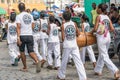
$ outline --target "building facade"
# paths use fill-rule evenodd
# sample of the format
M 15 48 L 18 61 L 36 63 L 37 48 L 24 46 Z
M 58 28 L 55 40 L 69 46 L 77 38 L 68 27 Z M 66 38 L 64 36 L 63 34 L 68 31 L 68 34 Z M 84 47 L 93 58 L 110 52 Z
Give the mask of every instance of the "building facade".
M 23 2 L 26 4 L 26 9 L 28 9 L 33 10 L 31 9 L 36 8 L 38 10 L 45 10 L 46 8 L 46 4 L 45 6 L 44 0 L 0 0 L 0 7 L 4 8 L 8 13 L 9 15 L 9 12 L 13 9 L 17 11 L 18 13 L 18 3 Z

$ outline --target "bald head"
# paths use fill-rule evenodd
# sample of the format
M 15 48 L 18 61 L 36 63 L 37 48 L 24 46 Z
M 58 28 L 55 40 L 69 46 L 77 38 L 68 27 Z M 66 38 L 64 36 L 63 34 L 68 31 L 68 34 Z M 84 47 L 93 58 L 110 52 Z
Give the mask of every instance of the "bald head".
M 25 4 L 23 3 L 19 3 L 18 7 L 20 12 L 26 11 L 25 10 Z

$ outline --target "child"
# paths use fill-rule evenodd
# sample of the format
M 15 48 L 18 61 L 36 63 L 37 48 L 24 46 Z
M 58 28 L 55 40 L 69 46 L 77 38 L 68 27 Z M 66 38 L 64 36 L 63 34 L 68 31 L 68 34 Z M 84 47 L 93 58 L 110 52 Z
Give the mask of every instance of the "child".
M 41 48 L 40 49 L 42 50 L 40 50 L 42 54 L 43 60 L 44 58 L 44 63 L 42 64 L 41 64 L 43 68 L 43 64 L 44 64 L 46 60 L 47 52 L 47 47 L 48 37 L 47 33 L 48 27 L 48 23 L 47 19 L 43 18 L 45 17 L 45 12 L 43 11 L 41 11 L 40 16 L 40 29 L 41 27 L 40 32 L 40 44 L 41 42 L 40 46 Z
M 81 55 L 81 59 L 84 65 L 85 63 L 85 57 L 86 49 L 88 52 L 89 57 L 92 62 L 94 67 L 95 67 L 96 63 L 96 61 L 95 56 L 93 51 L 92 46 L 85 46 L 87 47 L 83 47 L 82 50 Z M 88 22 L 89 21 L 86 15 L 84 15 L 81 17 L 82 23 L 82 32 L 89 32 L 90 30 L 90 26 Z
M 63 18 L 65 19 L 65 22 L 62 26 L 62 34 L 63 46 L 63 50 L 62 61 L 60 69 L 59 69 L 57 78 L 63 80 L 61 79 L 65 79 L 65 76 L 66 68 L 69 56 L 71 54 L 73 58 L 74 62 L 76 66 L 79 77 L 79 80 L 87 80 L 86 73 L 82 62 L 80 56 L 79 51 L 76 40 L 76 36 L 80 35 L 79 34 L 79 29 L 78 29 L 76 24 L 74 22 L 70 21 L 71 17 L 71 13 L 67 11 L 66 10 L 63 14 Z
M 17 37 L 16 26 L 17 26 L 15 21 L 16 17 L 16 13 L 15 12 L 11 12 L 10 17 L 10 19 L 7 25 L 7 39 L 9 51 L 9 54 L 11 58 L 11 65 L 14 66 L 18 66 L 18 61 L 20 57 L 20 55 L 17 44 Z
M 33 11 L 32 13 L 34 20 L 34 24 L 35 22 L 34 26 L 33 31 L 34 45 L 34 50 L 39 60 L 43 62 L 44 61 L 38 50 L 40 48 L 38 48 L 40 43 L 39 39 L 40 41 L 40 34 L 39 36 L 40 31 L 40 27 L 39 14 L 37 11 Z
M 54 59 L 55 65 L 54 69 L 57 70 L 58 70 L 58 69 L 60 66 L 60 46 L 59 35 L 58 31 L 59 27 L 56 27 L 58 26 L 54 23 L 55 21 L 55 20 L 54 16 L 50 16 L 49 19 L 50 25 L 49 23 L 48 32 L 49 37 L 48 40 L 48 67 L 46 68 L 51 69 L 52 69 L 53 65 L 52 53 L 54 53 L 54 57 L 55 55 Z

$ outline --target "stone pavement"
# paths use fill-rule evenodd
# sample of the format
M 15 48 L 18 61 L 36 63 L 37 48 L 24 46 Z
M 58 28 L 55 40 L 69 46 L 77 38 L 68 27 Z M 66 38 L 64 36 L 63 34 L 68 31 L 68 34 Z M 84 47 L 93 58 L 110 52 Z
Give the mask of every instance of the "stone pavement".
M 7 45 L 5 41 L 1 42 L 0 43 L 0 80 L 56 80 L 57 72 L 56 70 L 50 70 L 46 69 L 46 66 L 48 65 L 43 66 L 45 67 L 41 69 L 43 70 L 39 73 L 35 73 L 35 65 L 32 65 L 33 61 L 32 62 L 31 58 L 27 57 L 28 72 L 22 72 L 18 70 L 21 68 L 22 68 L 22 64 L 20 60 L 19 65 L 18 67 L 12 67 L 10 64 L 10 57 L 9 57 Z M 101 76 L 95 76 L 94 74 L 93 67 L 91 63 L 87 61 L 86 64 L 86 71 L 88 79 L 89 80 L 113 80 L 114 78 L 114 76 L 112 76 L 109 70 L 105 67 L 103 71 L 103 75 Z M 78 75 L 76 71 L 75 66 L 68 65 L 66 73 L 66 80 L 78 80 Z M 120 66 L 118 64 L 118 59 L 113 59 L 114 63 L 118 66 L 119 66 L 119 70 L 120 68 Z

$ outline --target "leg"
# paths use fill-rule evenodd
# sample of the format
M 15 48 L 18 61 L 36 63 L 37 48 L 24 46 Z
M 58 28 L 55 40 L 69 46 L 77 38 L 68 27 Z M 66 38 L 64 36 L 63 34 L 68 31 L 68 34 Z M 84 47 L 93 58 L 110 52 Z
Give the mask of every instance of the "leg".
M 96 66 L 96 61 L 95 56 L 93 51 L 92 46 L 87 46 L 87 49 L 89 57 L 91 61 L 92 62 L 94 67 Z
M 87 80 L 85 69 L 80 57 L 79 50 L 78 48 L 77 48 L 73 50 L 72 53 L 73 58 L 75 65 L 76 66 L 79 78 L 79 80 Z
M 9 50 L 9 54 L 11 58 L 11 64 L 14 64 L 15 60 L 15 59 L 17 56 L 14 50 L 14 45 L 13 44 L 9 44 L 8 46 Z
M 102 53 L 100 49 L 101 46 L 102 48 L 101 44 L 103 44 L 99 41 L 100 39 L 99 38 L 97 39 L 98 49 L 99 53 L 98 58 L 96 65 L 95 69 L 94 67 L 95 74 L 100 75 L 102 74 L 102 70 L 104 66 L 104 62 L 102 58 L 102 54 L 101 56 Z M 103 42 L 103 41 L 102 40 L 102 42 Z
M 81 59 L 83 63 L 84 65 L 85 63 L 85 57 L 86 51 L 86 47 L 83 47 L 81 53 L 80 52 Z
M 40 61 L 43 59 L 38 50 L 38 43 L 39 45 L 38 39 L 35 39 L 34 37 L 34 50 L 37 56 Z
M 42 38 L 40 42 L 41 46 L 41 50 L 43 59 L 46 60 L 46 52 L 45 49 L 46 51 L 46 46 L 44 38 L 43 40 Z
M 53 61 L 52 54 L 54 52 L 52 52 L 55 47 L 54 48 L 53 43 L 48 43 L 48 58 L 47 56 L 48 60 L 48 65 L 51 66 L 53 65 Z
M 36 63 L 36 71 L 37 73 L 41 71 L 41 64 L 39 60 L 38 59 L 38 58 L 34 52 L 33 47 L 34 46 L 33 37 L 31 36 L 27 38 L 27 42 L 26 43 L 28 51 L 28 52 L 31 57 Z
M 58 72 L 58 77 L 61 79 L 65 79 L 65 76 L 67 64 L 69 55 L 71 52 L 71 50 L 69 49 L 64 49 L 63 51 L 62 58 L 62 62 L 60 68 Z
M 55 57 L 55 67 L 56 69 L 60 67 L 61 62 L 60 57 L 60 43 L 55 43 L 54 51 Z

